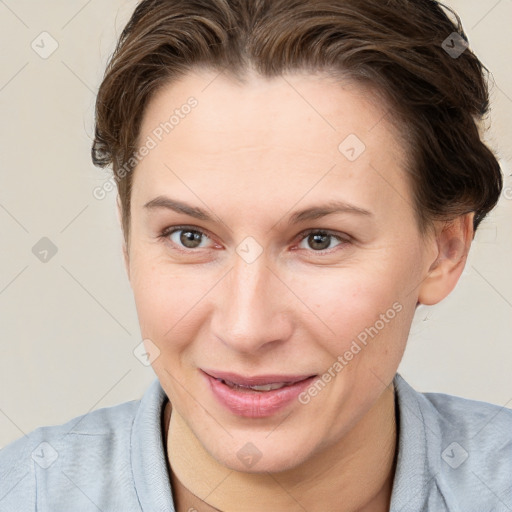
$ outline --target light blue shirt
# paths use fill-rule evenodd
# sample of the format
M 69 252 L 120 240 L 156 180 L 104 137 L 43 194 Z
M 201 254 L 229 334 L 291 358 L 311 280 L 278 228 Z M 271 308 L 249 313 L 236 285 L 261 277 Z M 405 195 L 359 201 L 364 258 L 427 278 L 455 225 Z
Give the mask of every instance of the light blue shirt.
M 141 399 L 94 411 L 74 419 L 63 425 L 38 428 L 26 436 L 13 442 L 0 451 L 0 512 L 175 512 L 161 427 L 161 420 L 166 397 L 157 378 Z M 420 393 L 412 389 L 398 373 L 394 379 L 399 415 L 399 441 L 397 467 L 393 486 L 391 512 L 512 512 L 512 410 L 494 405 L 438 393 Z

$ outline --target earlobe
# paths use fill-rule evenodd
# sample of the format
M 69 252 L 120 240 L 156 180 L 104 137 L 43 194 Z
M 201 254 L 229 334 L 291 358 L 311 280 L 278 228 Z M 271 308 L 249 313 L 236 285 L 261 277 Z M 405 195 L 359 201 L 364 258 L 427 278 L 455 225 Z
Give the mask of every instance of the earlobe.
M 459 217 L 451 221 L 441 223 L 437 225 L 435 239 L 437 246 L 437 257 L 428 270 L 425 278 L 419 287 L 418 303 L 426 305 L 433 305 L 438 303 L 451 293 L 455 287 L 463 271 L 473 238 L 473 212 Z

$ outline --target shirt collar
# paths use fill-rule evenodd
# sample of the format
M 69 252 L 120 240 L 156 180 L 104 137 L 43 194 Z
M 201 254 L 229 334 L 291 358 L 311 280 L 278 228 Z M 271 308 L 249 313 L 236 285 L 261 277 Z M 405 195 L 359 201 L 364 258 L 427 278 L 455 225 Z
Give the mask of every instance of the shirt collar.
M 418 393 L 397 373 L 393 381 L 397 402 L 399 422 L 397 465 L 393 485 L 391 504 L 391 511 L 412 510 L 422 510 L 427 500 L 428 485 L 430 480 L 434 479 L 439 469 L 436 458 L 428 457 L 427 447 L 440 444 L 439 428 L 432 418 L 426 418 L 424 413 L 425 409 L 420 407 Z M 167 399 L 158 379 L 154 379 L 142 399 L 134 420 L 131 437 L 131 462 L 135 489 L 143 512 L 175 512 L 163 440 L 161 421 L 164 403 Z
M 416 391 L 397 373 L 393 381 L 396 395 L 399 414 L 397 463 L 393 486 L 390 510 L 394 512 L 409 510 L 419 511 L 424 510 L 428 499 L 428 489 L 439 470 L 437 457 L 429 457 L 429 451 L 435 450 L 440 443 L 439 428 L 432 415 L 425 416 L 429 409 L 420 406 L 421 395 Z
M 155 379 L 142 398 L 133 423 L 131 439 L 131 464 L 136 493 L 138 497 L 141 508 L 144 512 L 175 512 L 171 490 L 170 479 L 167 468 L 166 453 L 164 449 L 161 423 L 163 406 L 167 398 L 165 393 L 160 384 L 159 380 Z

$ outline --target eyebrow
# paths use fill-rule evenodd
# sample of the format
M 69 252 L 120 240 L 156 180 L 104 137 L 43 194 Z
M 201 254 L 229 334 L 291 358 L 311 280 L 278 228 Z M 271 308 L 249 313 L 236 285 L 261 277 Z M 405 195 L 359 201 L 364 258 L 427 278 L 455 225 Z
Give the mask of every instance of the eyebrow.
M 314 220 L 329 215 L 337 213 L 348 213 L 372 217 L 373 213 L 370 211 L 343 201 L 334 201 L 334 200 L 322 205 L 316 206 L 301 210 L 293 213 L 288 220 L 288 224 L 293 224 L 310 220 Z M 168 209 L 180 213 L 205 221 L 214 222 L 214 220 L 205 210 L 165 196 L 159 196 L 144 205 L 145 208 L 150 210 L 157 209 Z

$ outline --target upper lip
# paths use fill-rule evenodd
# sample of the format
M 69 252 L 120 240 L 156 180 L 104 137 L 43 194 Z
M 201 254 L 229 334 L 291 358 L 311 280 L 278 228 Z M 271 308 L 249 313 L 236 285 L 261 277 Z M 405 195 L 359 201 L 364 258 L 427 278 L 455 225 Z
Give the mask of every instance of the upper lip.
M 230 372 L 224 372 L 208 369 L 202 371 L 214 378 L 229 381 L 235 384 L 245 386 L 250 386 L 280 383 L 285 383 L 289 384 L 301 381 L 313 376 L 312 374 L 301 375 L 281 374 L 270 374 L 248 377 Z

